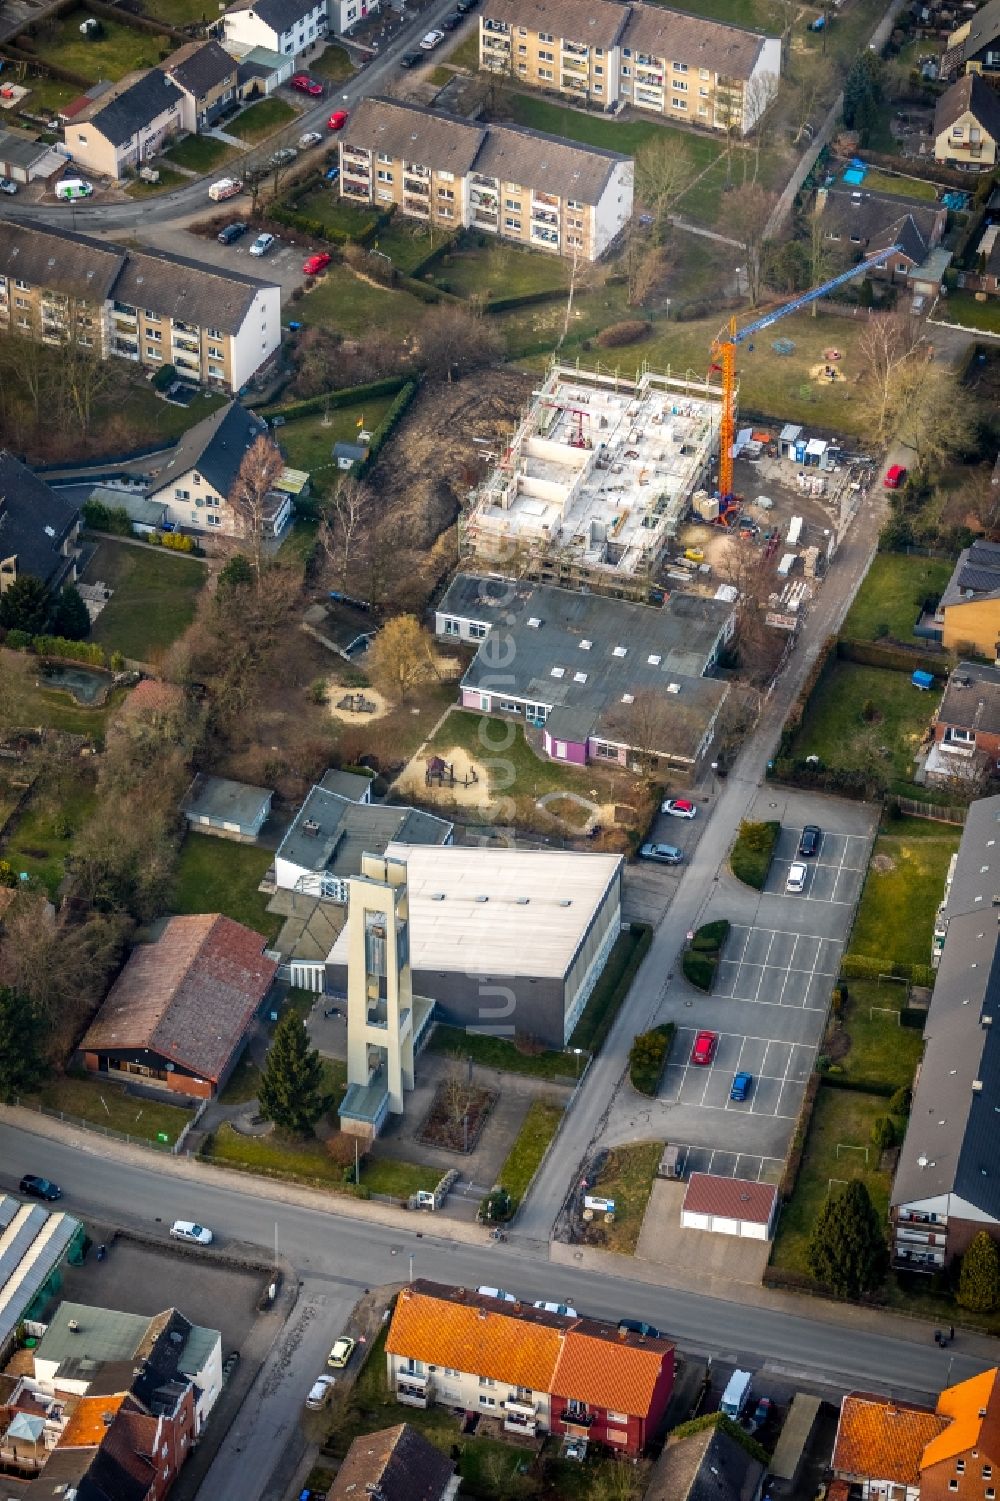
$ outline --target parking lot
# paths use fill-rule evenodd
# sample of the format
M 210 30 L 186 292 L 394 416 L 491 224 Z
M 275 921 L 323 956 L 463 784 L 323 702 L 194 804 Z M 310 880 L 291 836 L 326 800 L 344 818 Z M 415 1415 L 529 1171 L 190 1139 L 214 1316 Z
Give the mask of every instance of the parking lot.
M 725 1032 L 719 1034 L 715 1057 L 710 1066 L 694 1065 L 690 1060 L 697 1029 L 689 1026 L 678 1027 L 672 1051 L 673 1062 L 668 1063 L 659 1096 L 666 1103 L 692 1105 L 704 1110 L 722 1111 L 745 1117 L 759 1115 L 794 1121 L 804 1084 L 811 1072 L 814 1050 L 812 1045 L 777 1041 L 764 1037 Z M 753 1081 L 747 1100 L 735 1101 L 729 1098 L 733 1079 L 737 1072 L 751 1073 Z
M 786 893 L 790 898 L 801 901 L 827 902 L 853 908 L 859 896 L 867 865 L 869 840 L 865 836 L 824 831 L 816 855 L 802 862 L 808 867 L 804 890 L 799 894 Z M 798 844 L 802 830 L 783 826 L 765 889 L 768 893 L 785 894 L 785 885 L 790 867 L 798 857 Z
M 763 1006 L 787 1006 L 805 1010 L 825 1012 L 833 982 L 837 975 L 842 944 L 837 940 L 789 931 L 733 925 L 717 975 L 714 994 Z

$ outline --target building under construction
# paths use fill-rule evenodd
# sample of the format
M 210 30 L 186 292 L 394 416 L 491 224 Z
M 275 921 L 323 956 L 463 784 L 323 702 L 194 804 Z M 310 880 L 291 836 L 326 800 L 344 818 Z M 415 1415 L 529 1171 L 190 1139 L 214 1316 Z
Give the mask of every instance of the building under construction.
M 466 560 L 476 559 L 526 577 L 571 588 L 585 587 L 637 599 L 644 598 L 655 570 L 698 490 L 711 488 L 711 466 L 717 454 L 722 392 L 708 381 L 643 371 L 636 380 L 554 364 L 493 473 L 474 493 L 462 521 L 462 547 Z

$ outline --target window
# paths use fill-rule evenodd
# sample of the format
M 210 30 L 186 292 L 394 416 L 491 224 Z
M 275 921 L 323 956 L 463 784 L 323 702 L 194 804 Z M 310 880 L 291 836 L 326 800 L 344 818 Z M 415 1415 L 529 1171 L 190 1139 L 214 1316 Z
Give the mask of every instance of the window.
M 527 52 L 527 44 L 519 44 L 517 50 L 520 55 L 525 55 Z
M 438 171 L 437 176 L 438 180 L 442 182 L 450 183 L 454 182 L 454 174 L 448 171 Z
M 608 760 L 618 760 L 618 752 L 615 746 L 600 742 L 596 742 L 594 746 L 594 753 L 596 758 Z
M 30 306 L 29 300 L 25 298 L 17 297 L 15 299 L 15 305 L 19 308 L 26 308 Z
M 496 707 L 500 712 L 515 713 L 520 713 L 520 706 L 517 701 L 513 700 L 498 699 Z
M 190 492 L 187 490 L 179 488 L 175 488 L 175 498 L 182 500 L 190 500 Z
M 209 526 L 220 526 L 222 522 L 221 516 L 210 514 L 206 518 Z
M 620 658 L 624 658 L 627 654 L 627 647 L 620 645 L 616 645 L 613 649 L 613 656 Z
M 553 678 L 560 679 L 565 675 L 565 669 L 561 666 L 555 666 L 550 669 L 550 674 Z
M 162 341 L 162 331 L 157 329 L 146 330 L 146 335 L 147 339 L 158 342 Z
M 627 1415 L 620 1413 L 608 1411 L 607 1416 L 608 1423 L 627 1424 L 628 1419 Z
M 958 1479 L 951 1479 L 948 1483 L 948 1487 L 950 1491 L 958 1491 Z
M 469 633 L 470 639 L 484 640 L 488 633 L 488 627 L 485 623 L 479 622 L 471 622 L 469 628 Z
M 573 682 L 580 684 L 585 684 L 589 675 L 582 671 L 576 671 L 573 676 Z
M 444 632 L 445 636 L 461 637 L 461 629 L 460 622 L 456 619 L 447 616 L 444 621 Z
M 491 1408 L 496 1406 L 496 1399 L 492 1397 L 480 1394 L 479 1399 L 479 1403 L 481 1407 Z
M 964 1459 L 958 1459 L 956 1462 L 956 1473 L 960 1475 L 965 1473 L 965 1463 Z
M 551 69 L 543 68 L 539 68 L 539 78 L 549 81 L 553 80 L 553 72 Z
M 390 154 L 380 153 L 377 156 L 377 161 L 381 163 L 390 164 L 392 163 L 393 159 Z
M 687 110 L 687 101 L 675 97 L 671 99 L 671 107 L 678 110 Z
M 700 116 L 706 117 L 709 112 L 707 106 L 703 105 L 699 105 L 698 110 L 699 117 Z
M 520 212 L 522 206 L 519 200 L 510 198 L 505 199 L 505 208 L 516 212 Z
M 671 63 L 673 71 L 684 74 L 688 72 L 688 65 L 685 63 L 675 62 Z
M 699 78 L 703 80 L 708 80 L 710 77 L 710 73 L 708 69 L 700 68 L 699 71 Z
M 160 322 L 160 315 L 154 311 L 149 309 L 144 309 L 144 314 L 147 320 L 156 322 Z
M 622 77 L 630 77 L 631 71 L 630 66 L 627 65 L 623 65 L 620 70 Z
M 453 217 L 453 211 L 451 207 L 446 205 L 441 205 L 438 212 L 440 217 L 446 219 Z
M 146 353 L 147 358 L 156 361 L 162 360 L 162 353 L 152 346 L 147 346 Z M 83 339 L 77 342 L 84 343 Z M 93 341 L 87 340 L 85 341 L 89 343 Z
M 630 48 L 623 48 L 622 53 L 623 58 L 631 58 L 632 53 Z
M 989 1464 L 984 1464 L 982 1468 L 982 1475 L 985 1480 L 989 1480 L 992 1479 L 992 1466 Z
M 602 65 L 594 65 L 594 74 L 600 76 L 598 75 L 603 75 L 604 70 Z
M 494 1380 L 488 1377 L 480 1376 L 479 1379 L 479 1386 L 482 1388 L 493 1388 L 496 1384 Z
M 456 1378 L 460 1376 L 461 1372 L 455 1368 L 443 1368 L 443 1374 L 448 1377 Z
M 522 220 L 510 216 L 506 216 L 504 221 L 505 229 L 520 233 L 522 228 Z
M 380 182 L 393 183 L 394 180 L 393 173 L 385 169 L 379 169 L 377 172 L 377 177 Z
M 19 279 L 15 279 L 15 287 L 22 290 L 27 290 L 29 285 L 27 281 L 17 278 Z
M 554 62 L 554 53 L 548 50 L 540 49 L 538 53 L 538 57 L 540 61 L 549 62 Z
M 538 32 L 538 38 L 539 42 L 547 43 L 551 43 L 555 40 L 553 34 Z
M 709 98 L 709 91 L 706 87 L 702 86 L 699 89 L 699 98 Z
M 679 93 L 686 93 L 688 88 L 687 83 L 682 81 L 673 81 L 672 86 L 673 90 Z

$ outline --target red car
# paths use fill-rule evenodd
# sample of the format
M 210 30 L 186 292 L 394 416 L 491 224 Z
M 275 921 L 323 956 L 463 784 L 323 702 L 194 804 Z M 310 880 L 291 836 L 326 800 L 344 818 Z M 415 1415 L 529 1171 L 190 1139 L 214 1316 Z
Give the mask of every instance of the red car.
M 323 85 L 306 74 L 297 74 L 291 78 L 291 87 L 296 90 L 312 97 L 320 97 L 323 93 Z
M 718 1042 L 718 1035 L 710 1031 L 702 1031 L 697 1034 L 692 1051 L 690 1061 L 694 1065 L 705 1066 L 710 1065 L 714 1058 Z
M 905 466 L 896 464 L 890 467 L 887 472 L 884 479 L 884 488 L 893 490 L 898 488 L 904 483 L 908 472 Z
M 325 270 L 331 262 L 331 254 L 323 252 L 312 255 L 304 263 L 302 269 L 304 274 L 308 276 L 315 276 Z
M 333 131 L 341 130 L 347 122 L 349 116 L 348 111 L 341 110 L 332 112 L 328 120 L 328 128 Z

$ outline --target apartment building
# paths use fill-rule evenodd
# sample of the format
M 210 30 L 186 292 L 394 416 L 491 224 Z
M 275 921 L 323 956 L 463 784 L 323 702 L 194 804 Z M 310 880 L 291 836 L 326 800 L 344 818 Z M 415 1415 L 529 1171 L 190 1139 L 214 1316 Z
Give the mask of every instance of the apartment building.
M 677 120 L 745 136 L 752 129 L 774 96 L 781 70 L 781 39 L 657 5 L 621 5 L 612 0 L 593 0 L 582 10 L 571 0 L 487 0 L 480 22 L 480 67 L 508 75 L 518 83 L 571 96 L 608 109 L 627 104 Z
M 169 364 L 190 381 L 238 392 L 280 347 L 280 288 L 232 270 L 157 251 L 126 248 L 61 229 L 8 222 L 0 244 L 0 332 L 11 331 L 55 345 L 69 341 L 155 369 Z
M 341 197 L 385 207 L 394 205 L 405 214 L 447 228 L 471 227 L 532 248 L 592 261 L 604 254 L 626 223 L 632 212 L 634 165 L 627 156 L 565 141 L 518 127 L 475 124 L 411 105 L 376 97 L 363 100 L 353 112 L 339 142 Z
M 286 56 L 299 57 L 326 41 L 329 25 L 328 0 L 236 0 L 226 11 L 223 18 L 226 41 L 246 50 L 262 47 Z
M 128 75 L 111 89 L 79 111 L 64 128 L 64 146 L 74 162 L 94 173 L 117 181 L 139 169 L 143 162 L 156 155 L 169 137 L 182 129 L 182 92 L 169 77 L 157 68 L 147 72 Z

